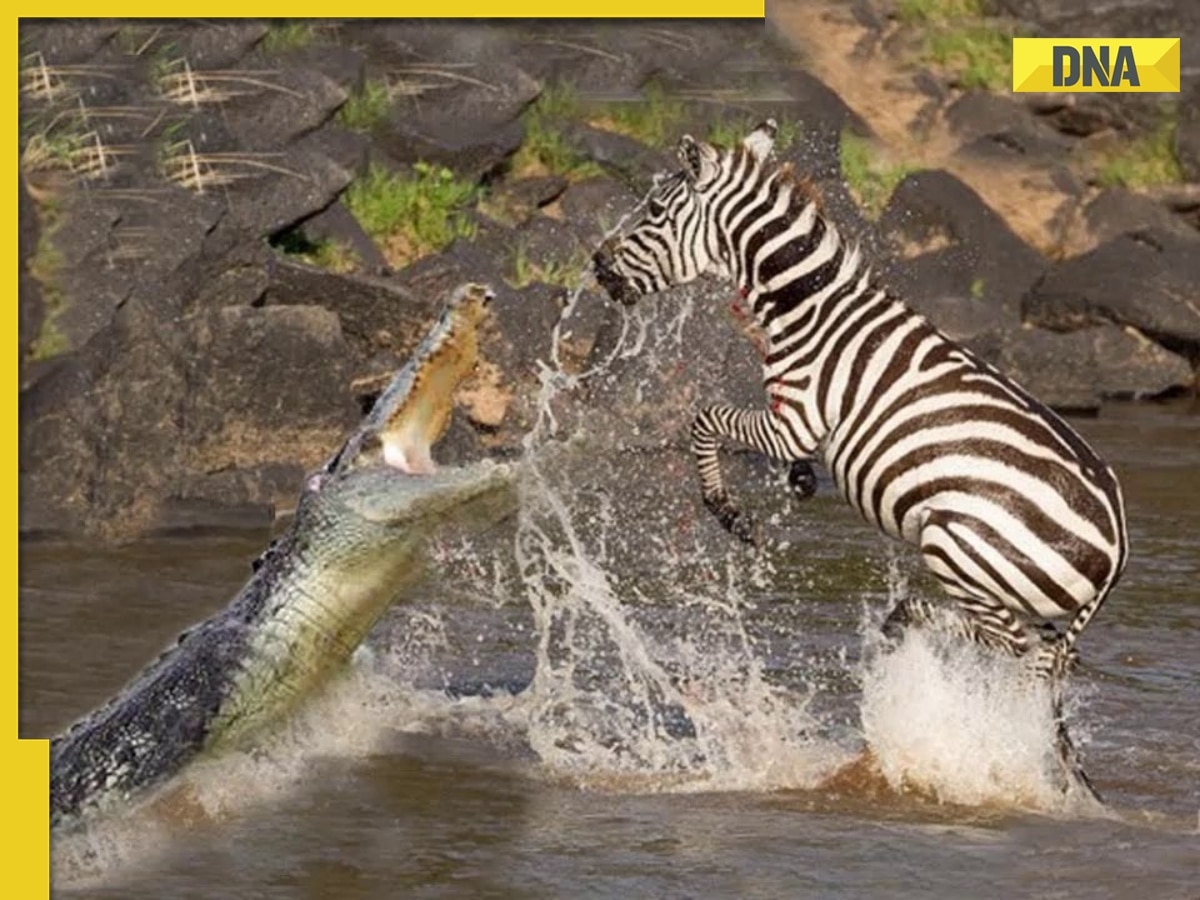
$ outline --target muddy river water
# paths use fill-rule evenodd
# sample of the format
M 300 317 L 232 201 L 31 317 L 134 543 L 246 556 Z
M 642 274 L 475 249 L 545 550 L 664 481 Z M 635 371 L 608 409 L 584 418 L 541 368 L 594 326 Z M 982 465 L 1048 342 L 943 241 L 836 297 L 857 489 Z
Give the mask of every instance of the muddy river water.
M 1084 664 L 1070 690 L 1070 726 L 1106 807 L 1100 810 L 1060 791 L 1043 705 L 1010 664 L 940 643 L 936 635 L 910 635 L 896 651 L 883 653 L 874 626 L 898 592 L 926 589 L 911 556 L 895 551 L 854 517 L 829 490 L 782 512 L 773 548 L 761 555 L 729 547 L 681 486 L 653 527 L 633 528 L 609 494 L 581 489 L 567 467 L 545 460 L 524 493 L 521 519 L 485 541 L 448 540 L 434 553 L 438 576 L 381 624 L 349 676 L 288 732 L 257 753 L 198 765 L 152 805 L 54 843 L 55 893 L 91 897 L 1082 897 L 1197 898 L 1200 882 L 1200 413 L 1186 404 L 1105 406 L 1100 417 L 1075 423 L 1116 466 L 1127 495 L 1133 554 L 1125 578 L 1080 643 Z M 243 582 L 267 535 L 241 533 L 157 539 L 115 549 L 56 542 L 27 543 L 21 557 L 21 735 L 49 736 L 112 695 L 183 628 L 223 606 Z M 778 494 L 762 472 L 751 470 L 756 502 L 768 511 Z

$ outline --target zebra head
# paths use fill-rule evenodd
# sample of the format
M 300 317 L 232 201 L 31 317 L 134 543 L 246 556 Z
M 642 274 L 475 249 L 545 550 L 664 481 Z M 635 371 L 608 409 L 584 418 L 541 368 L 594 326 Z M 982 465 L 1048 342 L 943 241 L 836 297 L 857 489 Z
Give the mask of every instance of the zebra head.
M 769 119 L 756 127 L 736 148 L 722 149 L 684 134 L 676 151 L 683 168 L 675 173 L 657 175 L 652 189 L 635 212 L 633 223 L 605 242 L 592 258 L 597 280 L 613 299 L 631 306 L 639 297 L 694 280 L 702 274 L 727 274 L 728 251 L 719 240 L 708 213 L 713 199 L 729 188 L 755 177 L 771 153 L 777 131 L 775 120 Z

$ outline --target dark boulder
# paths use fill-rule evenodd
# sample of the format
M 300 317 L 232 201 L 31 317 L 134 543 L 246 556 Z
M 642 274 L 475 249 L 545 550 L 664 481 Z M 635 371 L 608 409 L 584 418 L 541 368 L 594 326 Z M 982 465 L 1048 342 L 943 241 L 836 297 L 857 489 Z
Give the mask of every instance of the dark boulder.
M 1021 298 L 1046 265 L 1041 255 L 1022 241 L 1009 227 L 972 189 L 948 172 L 935 170 L 914 173 L 900 181 L 879 221 L 879 230 L 898 246 L 895 260 L 883 269 L 887 282 L 905 301 L 956 337 L 966 337 L 1008 324 L 1016 324 Z
M 1185 178 L 1192 182 L 1200 182 L 1200 80 L 1192 85 L 1186 97 L 1178 104 L 1178 119 L 1174 135 L 1173 151 Z
M 153 46 L 169 48 L 173 57 L 187 59 L 192 68 L 204 70 L 220 70 L 237 67 L 269 31 L 268 23 L 260 21 L 218 21 L 208 23 L 171 23 L 155 40 Z
M 239 483 L 238 504 L 261 507 L 293 501 L 300 483 L 281 486 L 277 466 L 315 467 L 357 419 L 346 364 L 348 353 L 335 315 L 317 307 L 229 308 L 203 310 L 164 330 L 152 309 L 135 300 L 124 306 L 109 327 L 21 396 L 21 527 L 23 531 L 82 531 L 109 536 L 127 535 L 174 523 L 163 518 L 166 498 L 231 499 L 228 484 Z
M 573 223 L 581 239 L 594 250 L 604 235 L 620 221 L 622 217 L 632 210 L 639 200 L 639 195 L 627 184 L 612 178 L 600 177 L 581 181 L 571 185 L 561 198 L 558 204 L 564 220 Z
M 1062 166 L 1067 152 L 1075 142 L 1044 122 L 1029 115 L 1028 110 L 1011 97 L 985 92 L 973 91 L 964 94 L 952 103 L 945 112 L 945 119 L 963 145 L 959 153 L 979 158 L 1006 161 L 1018 159 L 1025 163 L 1048 167 Z
M 1181 216 L 1175 214 L 1162 203 L 1144 194 L 1120 188 L 1110 188 L 1102 191 L 1087 204 L 1083 211 L 1083 221 L 1087 229 L 1089 242 L 1094 245 L 1106 242 L 1126 233 L 1157 229 L 1185 237 L 1193 236 L 1194 232 Z
M 1200 365 L 1200 309 L 1195 298 L 1200 279 L 1200 239 L 1154 228 L 1119 236 L 1082 255 L 1055 264 L 1032 286 L 1021 303 L 1024 320 L 1046 328 L 1065 331 L 1105 322 L 1135 328 L 1170 351 Z
M 19 358 L 23 364 L 34 342 L 40 334 L 45 318 L 46 311 L 40 282 L 29 272 L 41 239 L 42 231 L 39 213 L 35 202 L 28 192 L 25 180 L 21 178 L 19 186 L 18 232 L 19 267 L 18 300 L 18 322 Z
M 975 350 L 1052 408 L 1069 412 L 1088 412 L 1097 410 L 1104 399 L 1150 399 L 1193 385 L 1194 376 L 1190 365 L 1180 357 L 1170 353 L 1133 331 L 1106 324 L 1067 333 L 1058 333 L 1035 328 L 1012 328 L 980 337 L 968 342 Z
M 316 129 L 327 121 L 347 99 L 349 92 L 335 81 L 317 71 L 288 68 L 278 72 L 266 71 L 249 76 L 262 86 L 251 92 L 241 93 L 224 105 L 223 112 L 231 132 L 242 151 L 273 151 Z M 286 163 L 280 163 L 279 168 L 287 168 Z
M 358 260 L 360 269 L 365 273 L 382 275 L 387 274 L 390 268 L 378 246 L 364 230 L 359 222 L 341 200 L 334 202 L 324 209 L 299 223 L 295 228 L 305 241 L 314 244 L 326 242 L 350 248 Z
M 368 359 L 379 353 L 402 353 L 414 347 L 428 324 L 437 314 L 442 290 L 408 290 L 394 279 L 360 275 L 341 275 L 282 257 L 272 266 L 264 300 L 267 306 L 320 306 L 337 316 L 344 337 L 360 359 Z
M 465 178 L 478 179 L 497 171 L 523 141 L 524 131 L 518 115 L 537 97 L 542 87 L 504 53 L 473 54 L 464 45 L 449 55 L 430 62 L 414 54 L 406 56 L 393 48 L 386 58 L 401 71 L 401 90 L 396 90 L 387 121 L 376 133 L 377 146 L 395 162 L 405 164 L 425 161 L 446 166 Z
M 572 124 L 564 127 L 564 136 L 582 158 L 597 163 L 608 173 L 629 184 L 636 190 L 643 191 L 649 188 L 654 173 L 667 171 L 677 167 L 673 156 L 652 148 L 632 138 L 610 131 L 602 130 L 582 124 Z

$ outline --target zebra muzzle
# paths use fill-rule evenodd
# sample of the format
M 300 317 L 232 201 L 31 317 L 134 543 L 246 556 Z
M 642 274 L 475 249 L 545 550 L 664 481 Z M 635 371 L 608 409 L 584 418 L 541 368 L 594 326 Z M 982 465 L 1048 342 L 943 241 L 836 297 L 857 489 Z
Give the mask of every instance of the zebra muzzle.
M 598 282 L 612 299 L 625 305 L 633 305 L 639 297 L 616 268 L 615 239 L 609 239 L 594 254 L 592 259 L 594 273 Z

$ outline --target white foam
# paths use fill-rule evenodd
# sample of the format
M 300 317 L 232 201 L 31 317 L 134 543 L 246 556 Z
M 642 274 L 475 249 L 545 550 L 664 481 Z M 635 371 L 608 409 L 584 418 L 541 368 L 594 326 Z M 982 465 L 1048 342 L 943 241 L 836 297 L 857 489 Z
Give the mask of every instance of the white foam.
M 1018 806 L 1048 811 L 1077 810 L 1085 801 L 1084 793 L 1060 762 L 1057 751 L 1057 729 L 1048 685 L 1034 675 L 1031 665 L 1002 653 L 983 649 L 942 628 L 908 628 L 893 648 L 886 647 L 875 616 L 865 616 L 861 714 L 863 736 L 883 776 L 895 790 L 915 790 L 950 804 Z M 1082 734 L 1072 734 L 1078 747 Z

